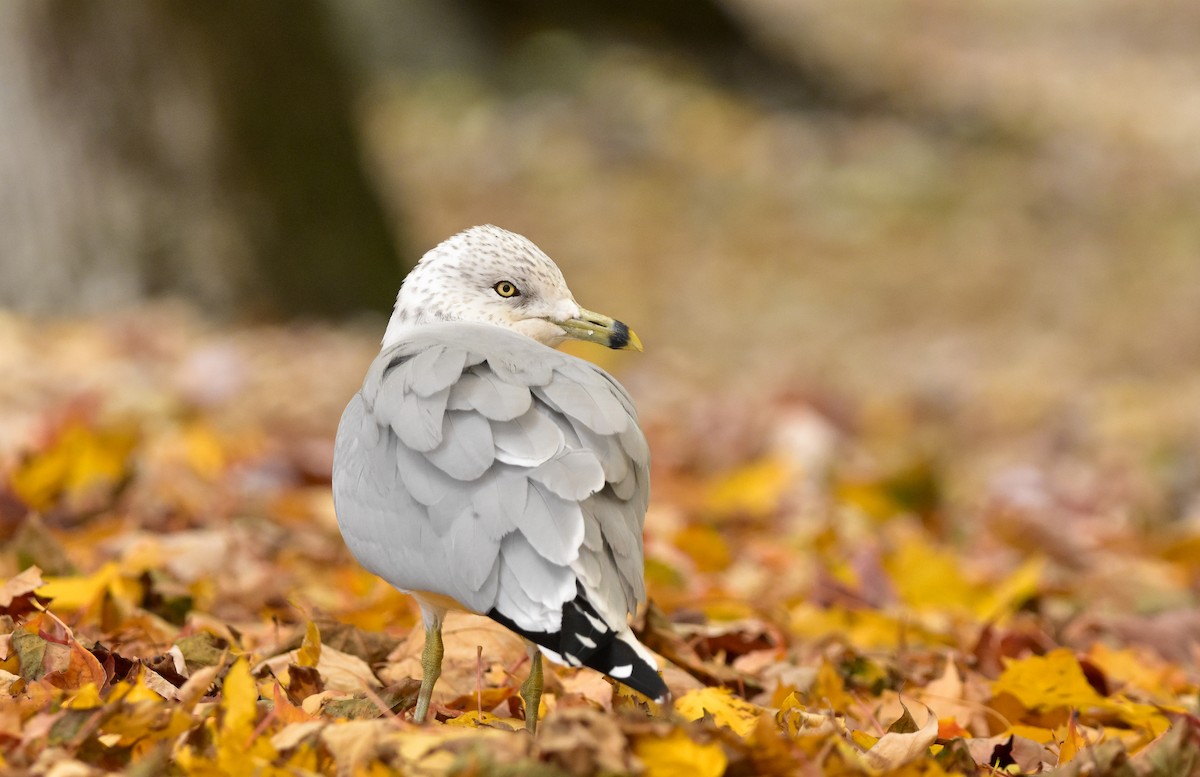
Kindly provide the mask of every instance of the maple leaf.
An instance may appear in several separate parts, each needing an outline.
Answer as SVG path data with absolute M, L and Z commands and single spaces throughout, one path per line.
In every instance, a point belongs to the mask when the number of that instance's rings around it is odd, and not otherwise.
M 675 711 L 687 720 L 699 720 L 708 716 L 718 725 L 729 728 L 742 737 L 747 737 L 753 732 L 760 718 L 766 711 L 740 698 L 733 696 L 732 692 L 724 688 L 703 688 L 686 693 L 675 702 Z
M 1028 709 L 1034 710 L 1058 707 L 1085 708 L 1102 705 L 1104 700 L 1089 683 L 1078 661 L 1070 649 L 1058 648 L 1042 656 L 1034 656 L 1009 663 L 1000 677 L 993 685 L 993 694 L 1009 693 Z

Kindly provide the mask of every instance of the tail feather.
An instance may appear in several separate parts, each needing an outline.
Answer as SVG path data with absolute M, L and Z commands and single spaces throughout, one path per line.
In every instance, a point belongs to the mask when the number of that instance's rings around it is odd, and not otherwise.
M 554 632 L 532 631 L 521 628 L 513 620 L 494 608 L 487 613 L 489 617 L 541 647 L 552 660 L 571 666 L 588 666 L 659 702 L 665 701 L 669 696 L 669 691 L 659 674 L 654 658 L 646 648 L 639 643 L 627 627 L 617 631 L 607 624 L 588 600 L 580 586 L 576 598 L 564 605 L 560 630 Z

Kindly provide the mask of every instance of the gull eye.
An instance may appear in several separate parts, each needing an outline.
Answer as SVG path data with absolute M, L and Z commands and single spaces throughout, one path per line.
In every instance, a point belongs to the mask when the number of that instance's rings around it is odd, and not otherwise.
M 511 281 L 501 281 L 492 286 L 498 295 L 505 298 L 509 298 L 520 295 L 520 293 L 516 286 Z

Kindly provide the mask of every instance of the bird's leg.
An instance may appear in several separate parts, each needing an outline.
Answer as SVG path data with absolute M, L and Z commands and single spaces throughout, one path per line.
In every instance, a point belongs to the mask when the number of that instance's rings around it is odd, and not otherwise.
M 421 607 L 425 628 L 425 642 L 421 659 L 423 675 L 413 719 L 414 723 L 423 723 L 429 708 L 433 688 L 440 674 L 443 655 L 442 622 L 444 610 L 428 607 L 422 602 Z
M 536 733 L 540 703 L 543 687 L 543 665 L 541 653 L 533 643 L 529 643 L 527 649 L 529 654 L 531 667 L 529 675 L 520 688 L 520 694 L 525 706 L 525 716 L 526 728 L 531 734 Z

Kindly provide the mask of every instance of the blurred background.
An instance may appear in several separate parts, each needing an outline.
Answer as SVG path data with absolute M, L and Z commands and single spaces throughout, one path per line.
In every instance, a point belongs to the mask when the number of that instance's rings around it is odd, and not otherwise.
M 217 729 L 199 704 L 191 734 L 180 734 L 178 712 L 154 724 L 163 746 L 126 737 L 125 719 L 48 694 L 41 653 L 63 656 L 66 643 L 37 625 L 66 618 L 80 644 L 178 667 L 165 651 L 194 637 L 225 662 L 225 645 L 265 658 L 309 645 L 310 621 L 320 620 L 325 649 L 351 651 L 371 678 L 391 683 L 416 674 L 415 653 L 389 653 L 419 616 L 409 599 L 357 565 L 341 542 L 330 491 L 334 430 L 377 350 L 403 274 L 424 252 L 460 229 L 489 222 L 526 235 L 557 261 L 581 305 L 628 321 L 646 352 L 571 351 L 615 372 L 634 397 L 653 452 L 653 497 L 645 523 L 648 644 L 688 672 L 687 686 L 726 685 L 768 707 L 789 707 L 787 689 L 813 689 L 812 711 L 828 709 L 880 734 L 892 691 L 970 712 L 975 737 L 1004 733 L 998 724 L 1045 743 L 1125 740 L 1132 752 L 1168 726 L 1166 710 L 1193 710 L 1200 686 L 1200 3 L 1195 0 L 0 0 L 0 580 L 36 564 L 54 612 L 25 620 L 0 606 L 0 684 L 11 695 L 15 673 L 42 683 L 0 719 L 0 761 L 40 774 L 42 748 L 75 758 L 168 757 L 170 744 L 225 751 L 233 705 Z M 993 684 L 1008 662 L 1062 646 L 1088 656 L 1025 715 Z M 439 688 L 476 688 L 481 653 L 450 661 Z M 492 651 L 487 678 L 514 690 L 514 661 Z M 28 616 L 34 583 L 0 590 Z M 1069 715 L 1059 704 L 1106 696 L 1104 707 Z M 293 703 L 335 676 L 290 682 Z M 294 717 L 264 718 L 247 742 Z M 554 694 L 584 688 L 565 670 Z
M 650 595 L 666 612 L 732 618 L 804 604 L 791 633 L 811 639 L 821 606 L 894 612 L 897 598 L 942 612 L 947 589 L 986 592 L 1029 561 L 1052 560 L 1011 602 L 1013 610 L 1044 596 L 1035 630 L 1080 629 L 1060 642 L 1085 646 L 1094 627 L 1153 639 L 1163 656 L 1200 642 L 1200 53 L 1200 5 L 1192 0 L 820 2 L 816 0 L 207 0 L 0 0 L 0 490 L 0 575 L 33 560 L 48 574 L 89 573 L 111 560 L 157 571 L 138 542 L 198 560 L 169 574 L 193 596 L 191 607 L 271 640 L 277 618 L 296 619 L 291 597 L 371 629 L 402 626 L 403 598 L 353 564 L 338 538 L 329 485 L 334 429 L 377 349 L 400 279 L 423 252 L 464 227 L 490 222 L 527 235 L 558 262 L 581 304 L 629 322 L 647 345 L 642 355 L 585 347 L 573 351 L 614 371 L 633 394 L 654 452 L 654 496 L 646 524 Z M 1148 629 L 1145 614 L 1179 616 L 1172 629 Z M 1078 624 L 1074 613 L 1138 618 Z M 904 612 L 887 639 L 909 640 Z
M 604 4 L 542 0 L 280 0 L 261 2 L 10 0 L 0 10 L 0 304 L 35 321 L 106 315 L 163 303 L 204 322 L 356 322 L 361 347 L 333 395 L 351 390 L 372 352 L 403 272 L 429 247 L 470 224 L 494 223 L 529 236 L 557 260 L 582 303 L 632 322 L 649 347 L 644 358 L 585 353 L 621 373 L 651 411 L 695 390 L 763 395 L 906 396 L 936 414 L 996 398 L 992 412 L 1030 423 L 1097 405 L 1194 424 L 1200 387 L 1200 157 L 1200 6 L 1181 0 L 1146 5 L 1123 0 L 1046 4 L 1029 0 L 827 3 L 804 0 L 626 0 Z

